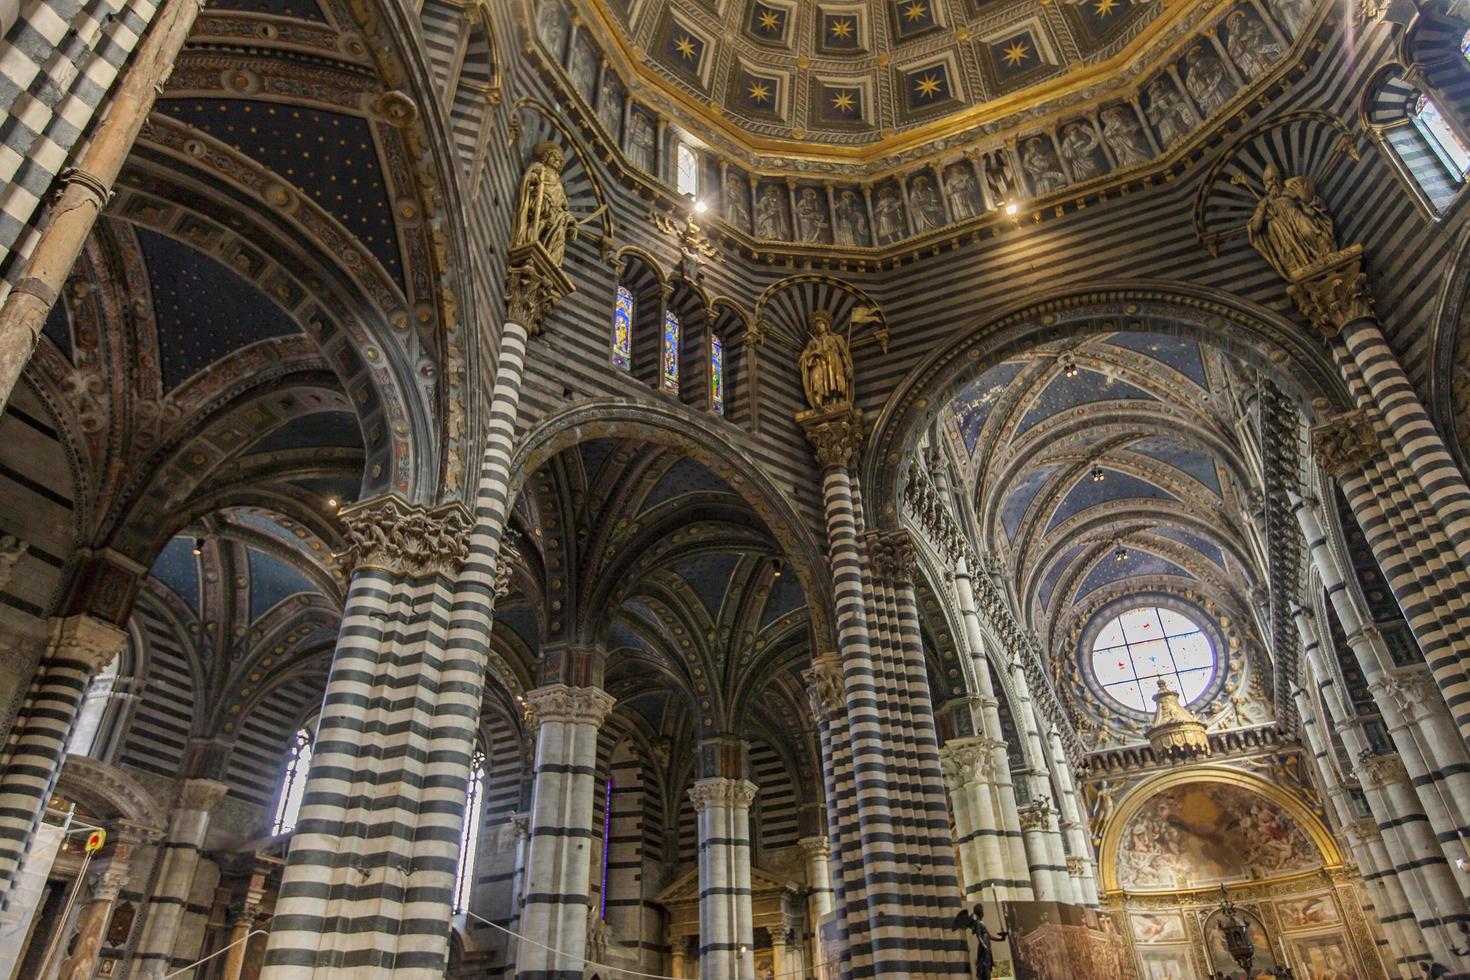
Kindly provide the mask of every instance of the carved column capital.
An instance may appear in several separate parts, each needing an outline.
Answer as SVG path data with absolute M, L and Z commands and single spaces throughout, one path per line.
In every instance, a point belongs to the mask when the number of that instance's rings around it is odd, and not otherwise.
M 1407 771 L 1401 758 L 1395 754 L 1367 755 L 1360 759 L 1355 770 L 1359 779 L 1365 786 L 1377 788 L 1397 783 L 1406 783 L 1410 780 Z
M 820 722 L 831 722 L 845 710 L 845 690 L 840 661 L 836 654 L 827 654 L 813 659 L 812 666 L 801 674 L 807 685 L 807 691 L 813 716 Z
M 515 839 L 521 841 L 529 838 L 530 830 L 530 814 L 513 813 L 507 818 L 507 822 Z
M 600 726 L 616 702 L 615 698 L 598 688 L 586 687 L 572 687 L 562 684 L 553 684 L 527 691 L 525 697 L 527 710 L 530 714 L 536 727 L 552 722 Z
M 91 615 L 82 614 L 56 618 L 50 620 L 50 655 L 56 659 L 84 663 L 92 672 L 101 671 L 127 644 L 127 633 L 120 627 Z
M 1371 416 L 1364 408 L 1340 414 L 1312 427 L 1310 431 L 1311 449 L 1320 466 L 1333 477 L 1340 480 L 1362 470 L 1381 453 L 1382 447 Z
M 1419 665 L 1399 669 L 1382 675 L 1370 685 L 1370 689 L 1381 704 L 1387 702 L 1398 709 L 1406 721 L 1412 722 L 1429 713 L 1443 698 L 1435 681 L 1427 666 Z
M 722 777 L 714 777 L 697 780 L 689 791 L 689 796 L 696 812 L 701 812 L 713 806 L 735 809 L 749 809 L 758 790 L 757 785 L 749 781 Z
M 850 406 L 843 406 L 830 410 L 817 410 L 799 413 L 796 417 L 812 445 L 819 464 L 823 469 L 832 468 L 855 469 L 859 463 L 863 438 L 863 418 L 860 411 Z
M 909 584 L 913 582 L 917 565 L 917 552 L 912 538 L 907 530 L 897 529 L 883 532 L 870 532 L 867 537 L 867 544 L 874 571 L 881 578 L 897 584 Z
M 830 843 L 826 837 L 808 837 L 799 839 L 799 845 L 804 856 L 808 862 L 816 860 L 830 860 Z
M 473 522 L 468 511 L 456 501 L 432 509 L 413 504 L 394 492 L 342 509 L 340 516 L 345 526 L 348 546 L 342 554 L 346 565 L 352 568 L 373 567 L 420 578 L 432 574 L 456 575 L 468 554 L 469 537 Z
M 1362 246 L 1354 245 L 1325 256 L 1321 260 L 1291 273 L 1287 293 L 1323 339 L 1335 338 L 1349 322 L 1374 317 L 1374 305 L 1363 266 Z
M 1054 813 L 1049 799 L 1043 798 L 1017 809 L 1021 831 L 1049 831 Z
M 940 750 L 940 761 L 946 784 L 951 791 L 957 791 L 973 783 L 983 783 L 992 781 L 995 774 L 995 743 L 990 739 L 982 737 L 968 737 L 948 740 Z
M 1076 855 L 1066 857 L 1066 865 L 1069 876 L 1075 878 L 1084 878 L 1090 876 L 1091 872 L 1090 862 L 1085 857 Z
M 184 780 L 180 785 L 176 804 L 178 809 L 209 813 L 214 809 L 227 793 L 229 787 L 227 783 L 208 779 L 197 778 Z
M 546 315 L 575 287 L 566 275 L 538 243 L 513 249 L 506 278 L 506 317 L 508 322 L 519 324 L 533 337 L 540 333 Z

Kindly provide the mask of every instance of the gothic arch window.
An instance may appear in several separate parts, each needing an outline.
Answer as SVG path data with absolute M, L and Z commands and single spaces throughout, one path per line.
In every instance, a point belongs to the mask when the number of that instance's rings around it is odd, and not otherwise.
M 301 807 L 312 754 L 311 733 L 305 728 L 296 731 L 288 754 L 275 816 L 272 827 L 272 835 L 291 833 L 295 828 Z
M 709 406 L 711 411 L 722 416 L 725 414 L 725 362 L 723 341 L 719 333 L 711 332 L 709 342 L 710 400 Z
M 632 368 L 632 341 L 634 325 L 635 303 L 634 295 L 627 286 L 621 284 L 617 287 L 612 329 L 612 361 L 615 367 L 625 372 L 630 372 Z
M 1470 62 L 1470 29 L 1467 29 L 1461 37 L 1459 44 L 1460 50 L 1462 55 L 1469 64 Z
M 699 195 L 699 157 L 694 148 L 685 142 L 678 142 L 676 152 L 676 187 L 679 193 L 698 199 Z
M 609 884 L 608 880 L 613 836 L 612 830 L 615 781 L 611 773 L 605 783 L 603 806 L 602 846 L 600 864 L 600 897 L 599 918 L 606 921 Z
M 119 653 L 90 681 L 65 751 L 70 754 L 103 758 L 110 739 L 106 737 L 118 702 L 120 666 L 123 654 Z
M 482 822 L 486 779 L 486 759 L 483 750 L 477 747 L 472 758 L 468 780 L 464 820 L 461 833 L 459 861 L 455 877 L 453 909 L 457 913 L 467 908 L 471 892 L 480 836 L 479 831 Z
M 679 315 L 669 308 L 664 314 L 661 342 L 660 365 L 660 389 L 668 393 L 677 394 L 679 390 L 679 358 L 681 339 L 681 325 Z
M 1400 75 L 1396 66 L 1380 77 L 1371 91 L 1366 113 L 1370 130 L 1418 201 L 1436 216 L 1443 215 L 1463 187 L 1470 170 L 1470 148 L 1444 113 L 1439 105 Z

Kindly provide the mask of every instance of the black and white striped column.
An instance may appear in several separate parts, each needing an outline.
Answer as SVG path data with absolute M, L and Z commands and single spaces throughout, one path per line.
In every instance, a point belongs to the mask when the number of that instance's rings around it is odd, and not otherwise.
M 700 977 L 704 980 L 755 980 L 751 894 L 749 810 L 758 788 L 749 780 L 714 777 L 697 780 L 689 792 L 697 817 L 699 860 Z
M 121 628 L 86 614 L 51 620 L 47 655 L 37 670 L 26 701 L 13 728 L 11 746 L 0 775 L 0 905 L 6 900 L 56 784 L 65 756 L 65 750 L 92 677 L 126 645 L 126 635 Z
M 465 554 L 469 519 L 458 503 L 427 510 L 394 494 L 357 504 L 341 513 L 351 544 L 348 557 L 355 564 L 314 743 L 312 761 L 279 893 L 262 975 L 265 980 L 328 980 L 392 970 L 397 977 L 438 980 L 449 957 L 447 932 L 474 734 L 479 714 L 480 684 L 451 683 L 444 633 L 455 575 Z
M 194 882 L 212 811 L 228 790 L 226 783 L 205 779 L 186 779 L 180 787 L 161 847 L 161 855 L 153 889 L 146 908 L 143 931 L 134 958 L 134 975 L 143 980 L 156 980 L 171 972 L 173 955 L 184 913 Z

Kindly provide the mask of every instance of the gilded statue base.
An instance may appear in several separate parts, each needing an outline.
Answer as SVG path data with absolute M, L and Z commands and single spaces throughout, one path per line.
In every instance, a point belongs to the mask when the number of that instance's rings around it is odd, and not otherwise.
M 1318 334 L 1325 339 L 1333 339 L 1351 321 L 1374 317 L 1373 300 L 1368 288 L 1361 245 L 1356 244 L 1327 255 L 1310 265 L 1294 270 L 1291 274 L 1287 292 Z
M 507 320 L 522 325 L 531 336 L 539 334 L 545 316 L 563 298 L 574 290 L 575 286 L 559 265 L 538 241 L 514 247 L 510 253 L 507 274 Z
M 803 428 L 814 449 L 818 462 L 824 469 L 833 466 L 849 469 L 855 468 L 859 461 L 864 433 L 862 412 L 849 403 L 834 407 L 810 410 L 796 414 L 795 419 Z

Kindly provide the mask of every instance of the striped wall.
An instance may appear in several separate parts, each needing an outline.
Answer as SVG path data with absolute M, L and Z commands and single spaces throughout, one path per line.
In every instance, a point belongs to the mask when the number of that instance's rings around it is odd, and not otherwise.
M 254 804 L 273 814 L 279 799 L 283 769 L 288 751 L 297 730 L 304 725 L 310 727 L 314 721 L 313 715 L 321 702 L 325 686 L 327 664 L 325 660 L 307 669 L 297 671 L 265 692 L 239 724 L 236 737 L 229 756 L 224 780 L 229 786 L 228 795 Z
M 118 761 L 122 765 L 171 779 L 179 774 L 187 743 L 192 733 L 200 694 L 194 682 L 191 653 L 184 638 L 189 635 L 187 628 L 157 597 L 146 591 L 141 593 L 134 610 L 134 620 L 145 642 L 145 650 L 141 662 L 146 664 L 146 686 L 136 706 Z

